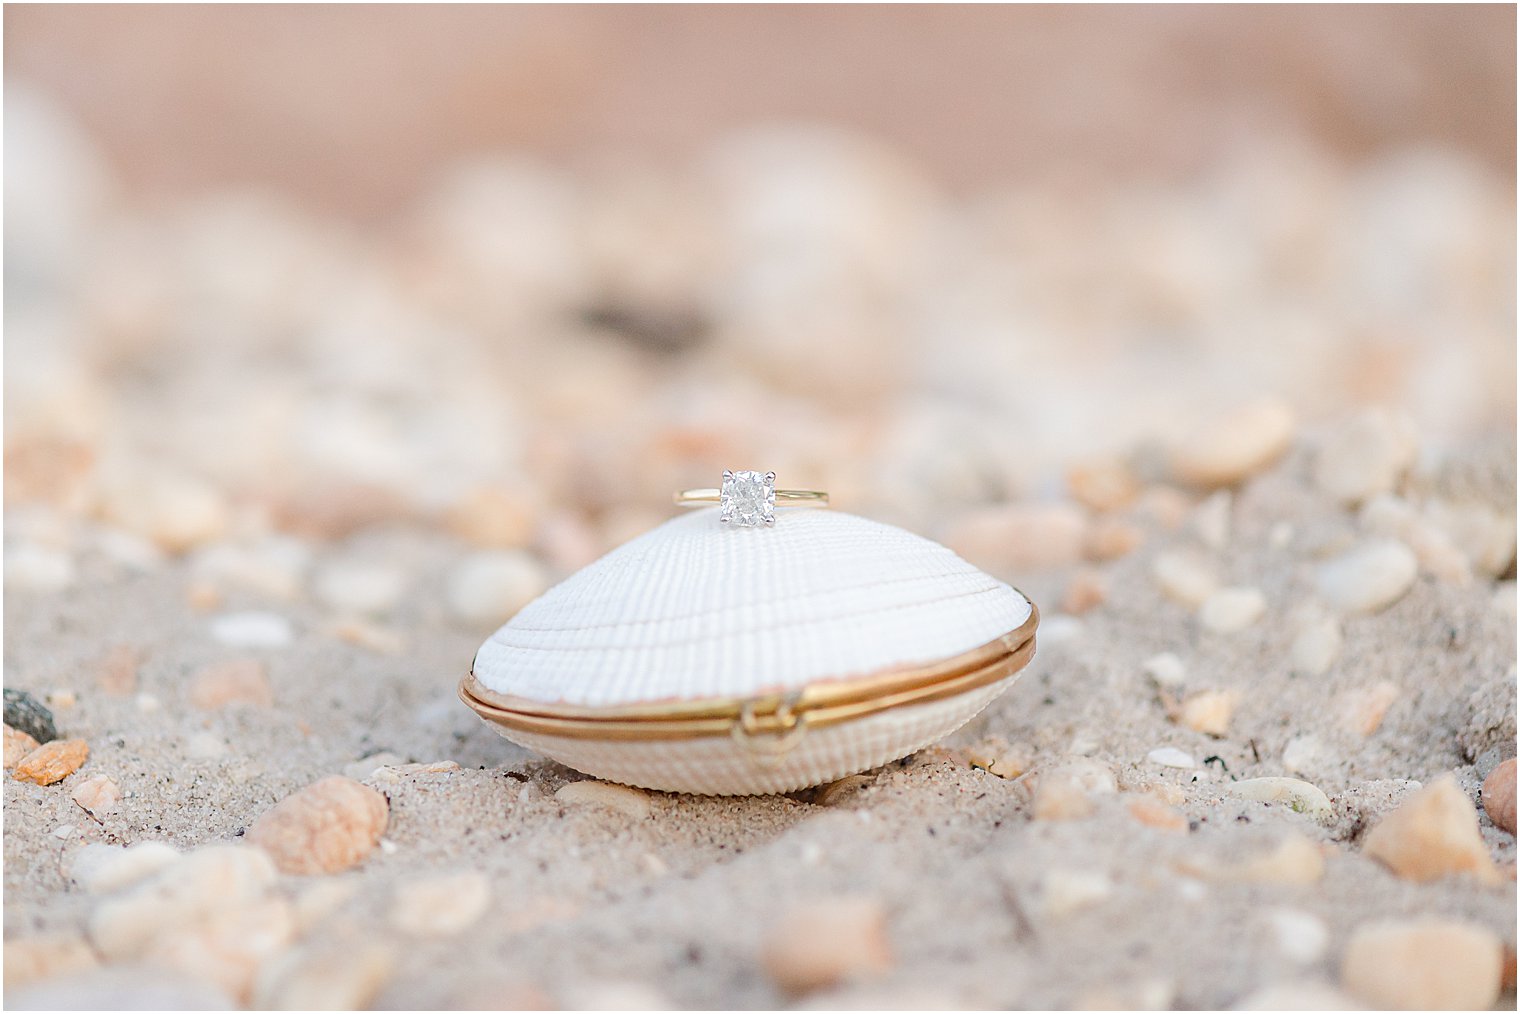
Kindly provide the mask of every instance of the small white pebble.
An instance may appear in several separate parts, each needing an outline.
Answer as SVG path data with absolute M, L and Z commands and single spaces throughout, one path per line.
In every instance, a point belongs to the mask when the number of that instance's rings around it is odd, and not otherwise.
M 1193 517 L 1193 526 L 1203 543 L 1216 551 L 1223 550 L 1229 543 L 1233 497 L 1228 490 L 1220 490 L 1211 495 L 1196 508 Z
M 1168 767 L 1183 769 L 1194 769 L 1198 766 L 1194 757 L 1183 750 L 1173 747 L 1162 747 L 1150 751 L 1147 755 L 1147 760 L 1152 763 Z
M 227 744 L 221 736 L 207 731 L 201 731 L 191 735 L 186 742 L 186 755 L 193 759 L 213 759 L 225 756 L 228 752 Z
M 1339 503 L 1354 504 L 1393 490 L 1404 473 L 1413 462 L 1419 446 L 1413 423 L 1406 417 L 1375 408 L 1366 410 L 1335 430 L 1321 446 L 1314 466 L 1314 481 L 1322 492 Z
M 1182 686 L 1186 680 L 1186 667 L 1180 658 L 1173 652 L 1162 652 L 1146 660 L 1143 664 L 1143 670 L 1157 686 L 1172 689 Z
M 70 689 L 60 689 L 49 692 L 46 696 L 49 705 L 56 709 L 68 710 L 76 706 L 78 698 L 76 692 Z
M 75 568 L 73 558 L 65 551 L 37 545 L 24 544 L 7 548 L 4 553 L 4 583 L 6 588 L 23 592 L 44 593 L 58 592 L 72 585 L 75 579 Z
M 1223 791 L 1239 798 L 1268 803 L 1284 804 L 1295 812 L 1302 813 L 1318 819 L 1324 819 L 1333 813 L 1332 804 L 1324 792 L 1314 785 L 1299 779 L 1283 777 L 1262 777 L 1223 784 Z
M 1321 959 L 1328 950 L 1330 936 L 1328 927 L 1320 918 L 1303 910 L 1288 908 L 1274 908 L 1265 913 L 1267 925 L 1280 953 L 1296 964 L 1311 964 Z
M 160 710 L 161 705 L 157 697 L 151 694 L 143 693 L 136 696 L 135 703 L 138 711 L 145 714 L 156 712 Z
M 400 599 L 406 587 L 407 575 L 398 568 L 379 562 L 363 560 L 330 562 L 320 570 L 314 581 L 314 596 L 329 608 L 344 614 L 369 615 L 383 614 L 393 608 Z
M 281 648 L 289 645 L 295 639 L 291 622 L 280 614 L 251 611 L 225 614 L 214 618 L 211 622 L 211 634 L 214 639 L 227 646 L 241 648 Z
M 520 550 L 506 549 L 477 552 L 465 558 L 449 573 L 445 598 L 455 618 L 471 626 L 488 626 L 504 622 L 545 590 L 547 579 L 542 566 L 529 554 Z
M 1268 534 L 1268 544 L 1272 549 L 1281 550 L 1287 548 L 1292 541 L 1295 533 L 1293 525 L 1286 521 L 1279 521 L 1270 528 Z
M 378 847 L 380 852 L 385 855 L 393 855 L 399 850 L 399 846 L 392 840 L 387 838 L 381 838 L 378 843 Z
M 1042 879 L 1041 901 L 1044 912 L 1048 917 L 1059 918 L 1100 903 L 1108 898 L 1113 892 L 1113 884 L 1107 875 L 1099 871 L 1055 869 L 1047 872 Z
M 1258 589 L 1249 587 L 1231 587 L 1215 591 L 1203 602 L 1198 614 L 1200 624 L 1206 629 L 1218 633 L 1236 633 L 1249 627 L 1262 618 L 1266 611 L 1266 599 Z
M 1053 647 L 1077 641 L 1084 629 L 1084 623 L 1076 617 L 1063 614 L 1056 614 L 1042 620 L 1040 628 L 1040 642 L 1042 647 Z
M 101 844 L 88 844 L 72 857 L 68 874 L 87 891 L 96 894 L 113 892 L 128 887 L 156 874 L 181 859 L 181 853 L 165 843 L 145 840 L 125 848 Z
M 1152 576 L 1163 593 L 1181 604 L 1197 608 L 1218 588 L 1218 578 L 1212 566 L 1199 555 L 1185 551 L 1168 551 L 1157 554 L 1152 563 L 1151 570 Z
M 1330 616 L 1310 620 L 1298 629 L 1290 648 L 1290 656 L 1294 671 L 1306 675 L 1319 676 L 1328 672 L 1338 658 L 1342 645 L 1342 634 L 1339 622 Z
M 1414 553 L 1403 543 L 1390 539 L 1379 539 L 1359 546 L 1321 565 L 1316 575 L 1316 585 L 1320 594 L 1336 609 L 1350 613 L 1372 613 L 1387 607 L 1402 597 L 1412 586 L 1418 573 L 1418 564 Z
M 591 805 L 615 810 L 635 819 L 642 819 L 648 816 L 651 810 L 651 802 L 647 793 L 627 786 L 592 780 L 567 783 L 555 793 L 556 800 L 573 805 Z

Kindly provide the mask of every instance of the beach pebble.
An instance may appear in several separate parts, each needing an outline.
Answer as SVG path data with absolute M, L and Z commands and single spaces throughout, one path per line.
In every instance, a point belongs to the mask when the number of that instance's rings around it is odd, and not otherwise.
M 254 659 L 241 658 L 208 664 L 195 672 L 190 681 L 189 690 L 190 703 L 195 707 L 204 710 L 214 710 L 238 704 L 259 707 L 270 707 L 273 703 L 273 695 L 262 663 Z
M 1412 551 L 1400 541 L 1389 539 L 1380 539 L 1365 543 L 1319 566 L 1316 576 L 1316 586 L 1321 596 L 1335 609 L 1349 613 L 1372 613 L 1384 609 L 1400 599 L 1412 587 L 1418 572 L 1418 563 Z
M 191 562 L 191 575 L 217 589 L 236 587 L 278 600 L 291 600 L 300 593 L 305 575 L 310 565 L 312 553 L 307 544 L 298 539 L 282 535 L 269 535 L 250 542 L 223 542 L 205 546 L 196 553 Z
M 1299 627 L 1290 646 L 1290 656 L 1294 671 L 1305 675 L 1320 676 L 1328 672 L 1340 654 L 1343 639 L 1339 621 L 1330 617 L 1322 617 L 1309 620 Z
M 1401 694 L 1400 687 L 1389 681 L 1383 680 L 1366 687 L 1353 689 L 1345 694 L 1341 702 L 1343 725 L 1354 735 L 1364 738 L 1373 734 L 1381 725 L 1388 710 Z
M 448 510 L 446 525 L 458 537 L 483 548 L 498 549 L 520 548 L 526 546 L 533 536 L 536 514 L 527 498 L 503 490 L 486 488 L 475 490 L 465 495 Z
M 547 586 L 547 578 L 541 565 L 529 554 L 521 550 L 505 549 L 476 552 L 468 556 L 452 569 L 447 579 L 446 598 L 450 611 L 456 619 L 470 626 L 486 627 L 504 622 L 544 591 Z
M 1192 526 L 1201 541 L 1212 550 L 1223 551 L 1229 543 L 1233 502 L 1233 496 L 1228 490 L 1219 490 L 1207 497 L 1194 511 L 1192 517 Z
M 26 543 L 5 549 L 3 565 L 3 579 L 6 590 L 45 594 L 59 592 L 71 586 L 75 581 L 76 573 L 74 560 L 68 552 L 52 547 Z
M 1222 786 L 1227 793 L 1238 798 L 1264 803 L 1283 804 L 1295 812 L 1310 816 L 1317 820 L 1325 820 L 1333 814 L 1332 804 L 1323 791 L 1316 786 L 1299 779 L 1283 777 L 1262 777 L 1227 783 Z
M 1443 533 L 1469 560 L 1474 571 L 1489 578 L 1500 577 L 1515 559 L 1516 547 L 1516 522 L 1513 503 L 1514 481 L 1511 477 L 1509 502 L 1506 510 L 1498 510 L 1486 503 L 1470 499 L 1435 498 L 1424 504 L 1424 515 L 1427 521 Z
M 1320 491 L 1339 503 L 1354 504 L 1393 490 L 1414 460 L 1418 447 L 1417 436 L 1412 422 L 1406 417 L 1380 409 L 1367 409 L 1334 430 L 1319 449 L 1314 465 L 1313 478 Z
M 1292 441 L 1295 423 L 1292 410 L 1279 399 L 1260 399 L 1245 404 L 1198 427 L 1173 448 L 1171 458 L 1173 472 L 1181 481 L 1195 486 L 1210 487 L 1233 485 L 1270 465 L 1287 450 Z
M 268 856 L 258 850 L 236 845 L 211 845 L 189 853 L 126 890 L 103 901 L 89 916 L 89 936 L 103 957 L 115 961 L 138 957 L 166 936 L 193 929 L 218 911 L 259 901 L 276 879 L 276 871 Z
M 100 510 L 107 521 L 149 540 L 166 552 L 179 553 L 215 540 L 225 532 L 230 520 L 230 511 L 221 493 L 204 481 L 182 474 L 161 474 L 149 477 L 136 475 L 128 482 L 105 485 Z
M 1134 819 L 1143 825 L 1160 830 L 1178 833 L 1186 833 L 1190 827 L 1186 815 L 1153 795 L 1141 794 L 1130 799 L 1127 804 L 1127 810 Z
M 1068 583 L 1060 605 L 1062 610 L 1068 614 L 1079 615 L 1099 606 L 1107 599 L 1109 585 L 1101 573 L 1090 568 L 1084 568 L 1077 571 Z
M 1112 770 L 1104 763 L 1090 758 L 1066 762 L 1047 769 L 1036 771 L 1029 779 L 1033 789 L 1032 816 L 1039 820 L 1058 820 L 1081 819 L 1094 813 L 1093 795 L 1113 795 L 1117 790 L 1117 782 Z
M 1236 882 L 1298 886 L 1316 883 L 1324 876 L 1325 862 L 1319 846 L 1301 834 L 1290 833 L 1266 852 L 1218 867 L 1212 871 L 1214 878 Z
M 222 614 L 211 621 L 210 630 L 213 639 L 226 646 L 243 649 L 263 649 L 282 648 L 288 646 L 294 640 L 294 631 L 291 622 L 280 614 L 258 611 Z
M 1198 619 L 1204 629 L 1217 633 L 1237 633 L 1256 623 L 1265 614 L 1267 605 L 1265 597 L 1259 589 L 1248 587 L 1230 587 L 1220 589 L 1210 594 L 1199 608 Z
M 96 685 L 103 693 L 113 696 L 126 696 L 135 692 L 138 680 L 138 670 L 143 658 L 138 649 L 130 645 L 117 645 L 106 652 L 96 664 Z
M 371 1008 L 376 997 L 394 973 L 398 955 L 393 945 L 377 939 L 340 937 L 293 949 L 266 962 L 258 972 L 253 985 L 251 1006 L 255 1009 L 286 1010 L 362 1010 Z
M 381 751 L 352 762 L 344 766 L 343 771 L 344 775 L 357 781 L 367 781 L 381 767 L 398 767 L 407 764 L 407 759 L 389 751 Z
M 1186 668 L 1184 662 L 1173 652 L 1162 652 L 1150 657 L 1142 665 L 1142 669 L 1158 687 L 1165 689 L 1175 689 L 1180 687 L 1186 682 Z
M 341 613 L 359 615 L 383 614 L 394 607 L 405 591 L 407 576 L 401 569 L 381 562 L 364 560 L 346 560 L 329 563 L 318 571 L 313 584 L 314 595 L 324 606 Z
M 298 935 L 304 935 L 339 911 L 358 895 L 361 885 L 356 876 L 335 876 L 313 879 L 294 898 L 293 911 Z
M 769 930 L 762 951 L 762 966 L 782 992 L 795 996 L 890 970 L 893 963 L 884 908 L 874 900 L 856 897 L 836 897 L 798 904 L 786 912 Z
M 1330 929 L 1323 920 L 1310 912 L 1293 908 L 1276 908 L 1265 912 L 1265 921 L 1278 950 L 1282 955 L 1297 964 L 1307 965 L 1317 962 L 1327 953 L 1330 941 Z
M 1163 593 L 1178 603 L 1194 608 L 1200 607 L 1218 588 L 1218 578 L 1214 567 L 1199 554 L 1182 549 L 1158 553 L 1151 563 L 1151 575 Z
M 9 992 L 33 981 L 73 975 L 96 966 L 98 961 L 87 940 L 74 933 L 52 933 L 31 937 L 14 937 L 5 941 L 3 952 L 5 990 Z
M 1231 691 L 1204 690 L 1191 695 L 1182 702 L 1179 710 L 1178 719 L 1182 725 L 1195 731 L 1217 737 L 1226 735 L 1239 696 Z
M 230 752 L 225 737 L 206 729 L 192 734 L 185 740 L 185 756 L 194 760 L 214 760 L 225 756 Z
M 1364 842 L 1364 852 L 1404 879 L 1425 882 L 1456 874 L 1469 874 L 1484 883 L 1496 883 L 1499 879 L 1479 829 L 1476 809 L 1451 775 L 1445 775 L 1417 790 L 1371 829 Z
M 1066 473 L 1067 487 L 1076 501 L 1091 510 L 1102 513 L 1116 511 L 1128 506 L 1138 498 L 1142 488 L 1139 480 L 1131 468 L 1121 461 L 1110 458 L 1092 460 L 1072 466 Z
M 1341 962 L 1341 981 L 1345 989 L 1374 1009 L 1443 1010 L 1486 1009 L 1492 1007 L 1499 996 L 1503 957 L 1501 942 L 1491 931 L 1475 925 L 1442 919 L 1416 919 L 1363 924 L 1352 933 Z
M 388 823 L 388 801 L 379 791 L 342 776 L 329 776 L 292 794 L 263 814 L 247 832 L 246 841 L 269 854 L 281 872 L 289 874 L 333 873 L 348 869 L 363 861 L 377 845 Z
M 389 913 L 390 925 L 401 932 L 420 937 L 443 937 L 456 935 L 468 929 L 482 917 L 489 907 L 491 898 L 491 882 L 485 875 L 477 871 L 462 871 L 404 882 L 397 887 Z
M 1161 747 L 1150 751 L 1147 755 L 1147 761 L 1166 767 L 1185 769 L 1194 769 L 1198 766 L 1195 758 L 1190 754 L 1180 749 L 1173 747 Z
M 4 724 L 30 736 L 39 744 L 45 744 L 57 738 L 57 733 L 52 712 L 26 691 L 6 687 L 3 691 L 4 705 Z
M 38 748 L 40 744 L 31 736 L 26 733 L 6 725 L 4 729 L 4 770 L 12 770 L 27 755 Z
M 295 936 L 295 924 L 290 902 L 280 897 L 266 897 L 240 904 L 224 906 L 207 913 L 199 923 L 171 928 L 151 941 L 141 956 L 144 963 L 173 969 L 210 980 L 240 1000 L 247 1001 L 257 969 L 269 959 L 285 950 Z
M 78 782 L 71 792 L 71 799 L 93 817 L 97 818 L 115 811 L 122 796 L 121 791 L 114 781 L 105 775 L 96 775 Z
M 1074 564 L 1083 557 L 1088 535 L 1088 522 L 1083 510 L 1072 504 L 1016 503 L 984 508 L 964 514 L 947 532 L 945 544 L 970 561 L 995 572 L 1010 573 L 1056 569 Z
M 1107 875 L 1099 871 L 1085 870 L 1056 869 L 1045 872 L 1040 882 L 1040 898 L 1042 911 L 1047 917 L 1060 918 L 1100 903 L 1113 894 L 1113 883 Z
M 163 842 L 148 841 L 124 847 L 94 843 L 86 845 L 73 856 L 69 866 L 69 876 L 88 892 L 99 894 L 114 892 L 132 886 L 161 871 L 182 858 L 181 853 Z
M 46 700 L 52 709 L 65 711 L 73 709 L 78 703 L 78 695 L 73 689 L 60 688 L 47 693 Z
M 1085 547 L 1085 554 L 1091 560 L 1101 562 L 1115 560 L 1127 555 L 1139 547 L 1144 540 L 1144 533 L 1137 525 L 1115 518 L 1098 518 L 1090 526 Z
M 22 758 L 13 769 L 13 778 L 45 786 L 60 781 L 79 769 L 89 757 L 89 746 L 83 739 L 55 740 L 44 744 Z
M 1516 759 L 1510 758 L 1496 767 L 1482 783 L 1481 796 L 1484 808 L 1494 825 L 1514 835 L 1516 831 Z
M 647 792 L 631 787 L 593 780 L 569 782 L 554 793 L 555 798 L 565 804 L 573 806 L 593 806 L 615 810 L 637 820 L 647 818 L 651 811 L 651 802 Z
M 1359 1010 L 1364 1009 L 1357 1000 L 1336 987 L 1321 981 L 1275 983 L 1261 988 L 1236 1002 L 1231 1009 L 1242 1011 L 1300 1011 Z

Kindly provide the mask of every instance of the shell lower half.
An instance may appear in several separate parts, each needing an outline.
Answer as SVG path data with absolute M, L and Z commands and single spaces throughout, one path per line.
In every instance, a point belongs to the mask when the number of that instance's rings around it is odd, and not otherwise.
M 662 791 L 710 795 L 738 795 L 788 792 L 832 781 L 891 762 L 927 746 L 964 725 L 1018 679 L 1017 671 L 1002 680 L 951 698 L 885 711 L 847 723 L 807 729 L 783 752 L 770 752 L 763 742 L 749 742 L 740 737 L 714 736 L 688 739 L 613 741 L 552 736 L 493 726 L 503 737 L 577 770 L 605 780 Z

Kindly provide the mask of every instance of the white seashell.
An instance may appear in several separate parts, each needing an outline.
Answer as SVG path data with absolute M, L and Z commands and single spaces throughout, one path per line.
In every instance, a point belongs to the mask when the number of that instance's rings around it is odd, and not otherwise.
M 592 563 L 525 607 L 482 646 L 460 695 L 510 739 L 600 778 L 656 789 L 714 794 L 782 792 L 828 781 L 902 757 L 958 728 L 1009 686 L 1032 654 L 1037 612 L 1023 594 L 976 569 L 944 547 L 899 529 L 836 511 L 788 511 L 773 528 L 735 530 L 719 524 L 717 509 L 676 517 Z

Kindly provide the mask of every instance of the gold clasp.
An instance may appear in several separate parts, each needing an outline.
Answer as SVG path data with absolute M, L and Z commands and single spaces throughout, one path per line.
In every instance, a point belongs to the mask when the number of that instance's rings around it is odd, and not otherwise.
M 800 739 L 806 728 L 806 715 L 798 714 L 795 708 L 799 693 L 785 696 L 746 700 L 741 706 L 739 717 L 735 720 L 730 729 L 732 737 L 749 751 L 751 758 L 763 767 L 777 765 Z

